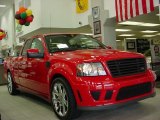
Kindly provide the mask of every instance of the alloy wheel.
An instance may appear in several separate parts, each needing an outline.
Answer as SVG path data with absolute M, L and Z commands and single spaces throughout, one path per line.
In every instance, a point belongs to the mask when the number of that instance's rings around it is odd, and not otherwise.
M 12 79 L 10 73 L 8 73 L 7 82 L 8 80 L 8 85 L 7 85 L 9 93 L 12 93 L 12 91 L 13 85 L 12 87 L 13 83 L 12 85 Z
M 59 116 L 63 117 L 67 114 L 68 110 L 68 105 L 69 107 L 68 102 L 68 96 L 65 88 L 63 84 L 59 83 L 55 83 L 53 86 L 52 95 L 52 101 L 54 108 L 56 112 Z

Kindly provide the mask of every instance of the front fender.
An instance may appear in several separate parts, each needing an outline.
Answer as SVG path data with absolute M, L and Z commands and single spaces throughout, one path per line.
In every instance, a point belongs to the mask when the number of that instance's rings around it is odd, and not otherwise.
M 57 74 L 62 76 L 65 77 L 71 86 L 75 83 L 76 75 L 76 67 L 72 65 L 70 65 L 63 63 L 57 63 L 53 64 L 50 68 L 50 69 L 48 73 L 47 80 L 49 81 L 50 85 L 52 81 L 54 76 L 57 75 Z

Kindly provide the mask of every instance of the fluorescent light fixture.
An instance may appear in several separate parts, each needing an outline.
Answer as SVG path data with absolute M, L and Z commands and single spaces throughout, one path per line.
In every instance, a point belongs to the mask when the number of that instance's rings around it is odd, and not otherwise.
M 124 25 L 128 25 L 141 26 L 146 26 L 150 27 L 159 26 L 160 24 L 149 23 L 139 22 L 129 21 L 124 22 L 118 23 Z
M 160 14 L 156 14 L 156 16 L 160 16 Z
M 134 34 L 122 34 L 118 36 L 126 36 L 127 37 L 134 36 Z
M 123 32 L 132 31 L 130 29 L 116 29 L 117 32 Z
M 155 35 L 144 35 L 141 37 L 153 37 L 157 35 Z
M 141 25 L 143 23 L 139 22 L 129 21 L 124 21 L 126 22 L 122 22 L 118 24 L 127 25 Z
M 6 7 L 6 5 L 0 5 L 0 7 Z
M 159 31 L 157 31 L 146 30 L 144 31 L 140 31 L 143 33 L 154 33 Z
M 160 33 L 155 34 L 158 35 L 160 35 Z
M 122 40 L 116 40 L 118 42 Z
M 125 38 L 128 39 L 138 39 L 136 38 Z
M 92 36 L 94 34 L 90 33 L 79 33 L 82 34 L 87 35 L 91 35 Z
M 152 27 L 159 26 L 160 24 L 148 23 L 144 23 L 139 26 L 143 26 Z

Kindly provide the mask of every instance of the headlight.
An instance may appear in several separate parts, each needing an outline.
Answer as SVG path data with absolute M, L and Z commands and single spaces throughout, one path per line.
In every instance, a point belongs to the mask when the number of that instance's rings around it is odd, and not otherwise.
M 106 73 L 101 63 L 82 63 L 84 64 L 79 64 L 77 67 L 77 76 L 97 76 L 106 75 Z

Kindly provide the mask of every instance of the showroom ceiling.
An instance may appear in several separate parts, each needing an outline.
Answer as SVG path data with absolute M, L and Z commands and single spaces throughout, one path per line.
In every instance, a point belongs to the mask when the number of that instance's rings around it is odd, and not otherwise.
M 155 39 L 159 38 L 160 34 L 160 18 L 159 18 L 160 16 L 158 16 L 156 15 L 160 12 L 159 11 L 158 7 L 156 7 L 155 11 L 151 13 L 139 16 L 134 18 L 128 21 L 137 22 L 142 22 L 142 24 L 138 25 L 132 25 L 118 24 L 116 25 L 116 29 L 120 29 L 129 30 L 129 31 L 123 32 L 119 32 L 117 31 L 116 33 L 118 41 L 119 40 L 123 40 L 125 38 L 152 38 L 150 39 L 155 38 Z M 155 25 L 155 26 L 144 26 L 145 24 L 143 23 L 154 23 Z M 130 34 L 135 36 L 127 36 L 129 37 L 123 36 L 123 34 Z M 145 36 L 143 35 L 151 35 L 154 37 Z M 157 24 L 158 24 L 157 27 L 156 24 Z M 151 25 L 153 24 L 148 24 Z M 141 31 L 146 31 L 144 32 Z
M 135 25 L 129 25 L 117 24 L 116 27 L 116 29 L 126 29 L 128 30 L 129 28 L 129 31 L 123 32 L 118 32 L 118 31 L 116 32 L 117 38 L 117 40 L 123 40 L 125 38 L 152 38 L 159 39 L 160 33 L 160 25 L 152 27 L 143 26 Z M 128 21 L 140 22 L 149 23 L 160 24 L 160 19 L 156 14 L 160 13 L 159 12 L 159 10 L 157 6 L 155 10 L 155 11 L 146 15 L 142 15 L 134 18 Z M 26 37 L 25 38 L 34 34 L 37 33 L 41 33 L 45 31 L 45 33 L 51 30 L 53 33 L 54 32 L 65 32 L 69 31 L 74 32 L 72 31 L 79 33 L 77 32 L 81 32 L 83 31 L 85 33 L 91 33 L 91 28 L 89 25 L 76 29 L 62 29 L 64 30 L 57 28 L 52 29 L 52 31 L 50 28 L 46 29 L 43 28 L 36 31 L 35 32 L 35 33 L 29 34 L 22 37 Z M 0 16 L 10 7 L 14 0 L 0 0 L 0 5 L 6 5 L 6 7 L 0 7 Z M 131 34 L 135 36 L 125 37 L 127 36 L 119 36 L 123 34 Z M 148 32 L 153 31 L 153 33 L 143 33 L 140 31 L 144 31 L 147 30 L 151 30 Z M 145 37 L 142 35 L 155 35 L 157 36 L 149 37 Z M 156 32 L 157 31 L 159 32 Z

